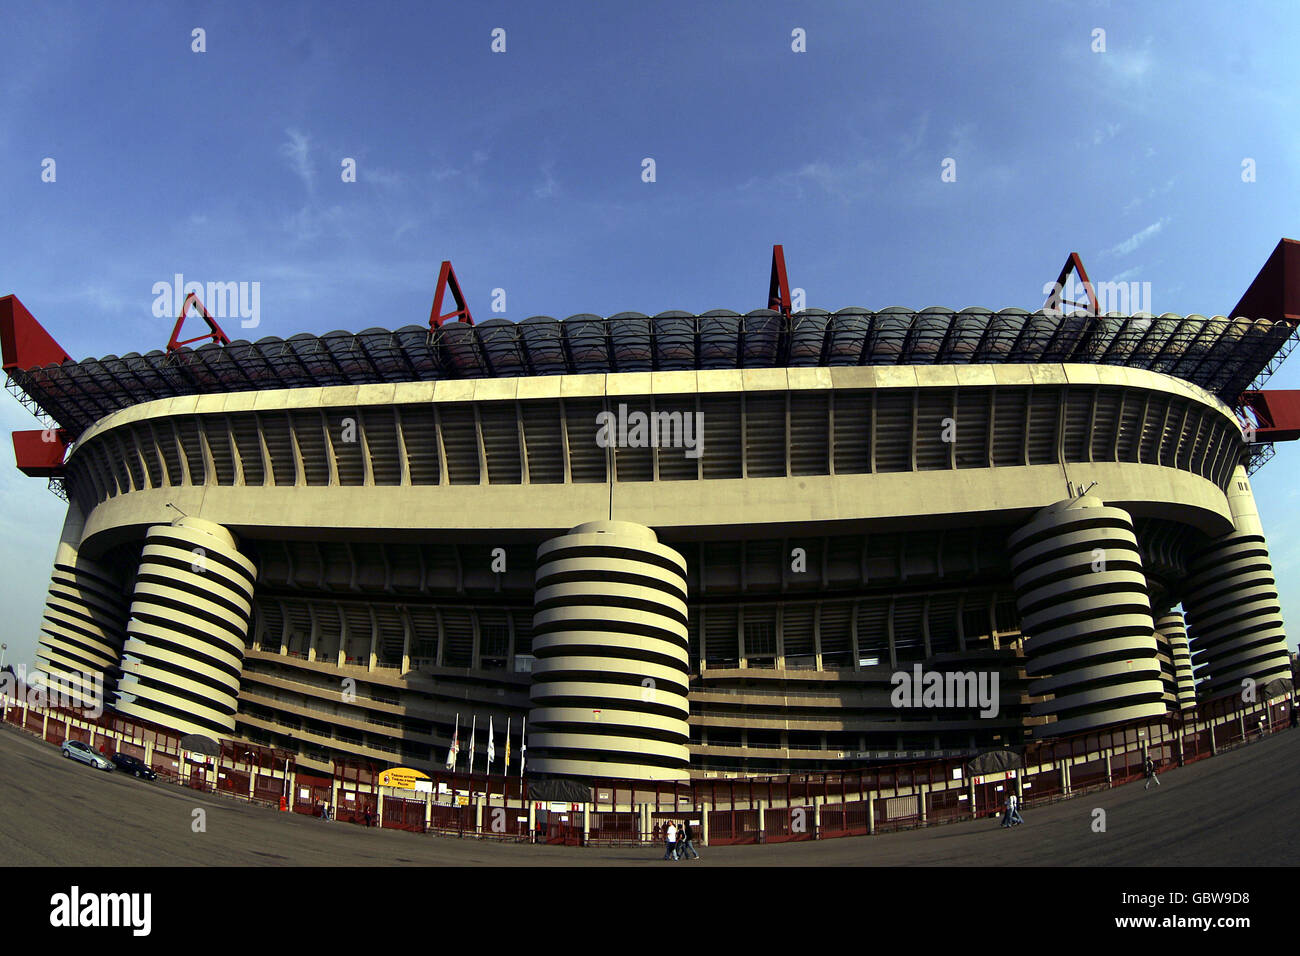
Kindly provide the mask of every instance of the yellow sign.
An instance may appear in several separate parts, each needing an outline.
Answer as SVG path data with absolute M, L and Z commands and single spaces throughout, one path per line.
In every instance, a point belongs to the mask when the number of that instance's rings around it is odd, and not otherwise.
M 421 771 L 407 768 L 392 768 L 382 772 L 379 777 L 379 785 L 384 786 L 403 789 L 416 789 L 416 782 L 431 779 Z

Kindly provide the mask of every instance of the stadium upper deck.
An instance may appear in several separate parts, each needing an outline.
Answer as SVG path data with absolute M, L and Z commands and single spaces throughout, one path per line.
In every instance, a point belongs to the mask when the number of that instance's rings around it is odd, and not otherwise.
M 32 365 L 6 347 L 5 368 L 11 385 L 75 437 L 105 414 L 145 401 L 173 396 L 279 388 L 541 375 L 733 368 L 905 365 L 1075 363 L 1115 365 L 1167 373 L 1204 388 L 1229 403 L 1272 371 L 1272 361 L 1296 333 L 1296 323 L 1288 319 L 1060 314 L 1045 312 L 890 308 L 877 312 L 851 308 L 832 313 L 812 309 L 788 316 L 764 309 L 743 315 L 717 310 L 698 315 L 671 311 L 652 317 L 627 312 L 608 318 L 579 314 L 562 321 L 547 317 L 425 327 L 272 337 L 197 348 Z

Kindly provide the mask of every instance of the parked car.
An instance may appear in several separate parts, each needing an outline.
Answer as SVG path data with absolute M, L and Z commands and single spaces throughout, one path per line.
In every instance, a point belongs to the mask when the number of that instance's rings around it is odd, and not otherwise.
M 65 740 L 61 748 L 62 756 L 86 763 L 95 768 L 107 771 L 113 771 L 114 765 L 108 758 L 94 751 L 90 746 L 83 742 L 75 740 Z
M 157 773 L 137 757 L 122 753 L 117 753 L 110 759 L 118 770 L 146 780 L 156 780 Z

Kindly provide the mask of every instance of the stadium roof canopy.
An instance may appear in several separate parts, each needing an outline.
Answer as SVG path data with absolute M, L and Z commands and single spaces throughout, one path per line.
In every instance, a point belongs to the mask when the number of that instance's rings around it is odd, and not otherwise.
M 541 316 L 515 322 L 499 318 L 475 325 L 452 321 L 434 329 L 423 326 L 276 337 L 73 362 L 35 322 L 17 300 L 7 296 L 4 364 L 9 386 L 36 414 L 44 414 L 75 436 L 106 414 L 147 400 L 184 395 L 283 388 L 432 380 L 660 370 L 1004 363 L 1079 363 L 1117 365 L 1167 373 L 1202 387 L 1233 405 L 1246 388 L 1259 387 L 1296 343 L 1295 318 L 1259 319 L 1165 315 L 1094 315 L 970 308 L 957 312 L 943 308 L 821 311 L 812 309 L 786 316 L 777 311 L 638 314 L 576 315 L 562 321 Z

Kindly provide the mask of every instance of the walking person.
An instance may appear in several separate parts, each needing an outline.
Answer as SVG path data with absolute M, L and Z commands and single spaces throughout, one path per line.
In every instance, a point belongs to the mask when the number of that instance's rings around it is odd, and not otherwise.
M 1013 826 L 1023 824 L 1024 821 L 1020 813 L 1020 803 L 1019 796 L 1013 791 L 1010 796 L 1011 808 L 1011 823 Z
M 1005 803 L 1000 826 L 1003 828 L 1009 828 L 1012 824 L 1012 817 L 1014 809 L 1014 793 L 1009 793 Z
M 1149 755 L 1145 758 L 1144 769 L 1146 777 L 1146 783 L 1143 789 L 1148 791 L 1153 782 L 1158 786 L 1160 785 L 1156 771 L 1156 765 Z
M 670 822 L 667 827 L 666 832 L 666 850 L 664 860 L 676 860 L 677 827 L 674 823 Z
M 679 836 L 679 853 L 682 859 L 686 859 L 693 858 L 698 860 L 700 857 L 693 845 L 693 840 L 694 832 L 690 825 L 689 819 L 682 822 L 681 829 Z M 690 857 L 686 856 L 690 853 Z

